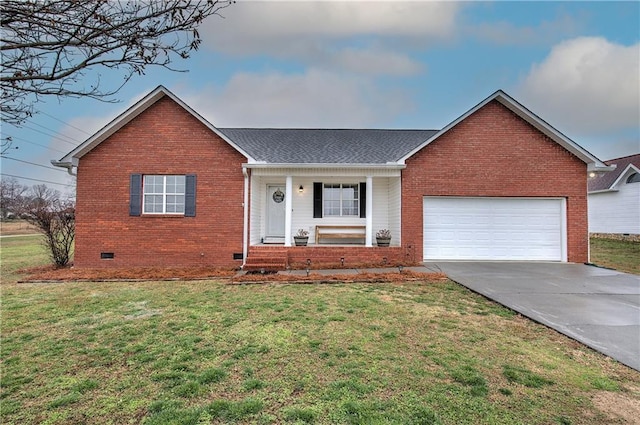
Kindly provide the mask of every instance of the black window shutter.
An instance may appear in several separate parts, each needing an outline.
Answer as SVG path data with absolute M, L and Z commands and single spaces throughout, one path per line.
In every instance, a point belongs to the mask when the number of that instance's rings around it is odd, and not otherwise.
M 360 211 L 360 218 L 366 218 L 366 183 L 361 182 L 359 186 L 360 196 L 360 203 L 359 207 Z
M 142 208 L 142 174 L 130 174 L 130 195 L 129 216 L 140 216 Z
M 314 189 L 313 198 L 314 205 L 313 212 L 313 218 L 323 218 L 323 184 L 320 182 L 314 182 L 313 185 Z
M 185 176 L 185 216 L 190 217 L 194 217 L 196 214 L 196 175 L 192 174 Z

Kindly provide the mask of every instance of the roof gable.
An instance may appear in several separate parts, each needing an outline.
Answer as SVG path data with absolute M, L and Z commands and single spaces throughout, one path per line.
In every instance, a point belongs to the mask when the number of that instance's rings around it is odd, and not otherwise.
M 567 150 L 587 164 L 589 171 L 607 171 L 611 169 L 596 157 L 570 139 L 536 115 L 503 91 L 498 90 L 439 131 L 432 136 L 432 137 L 400 159 L 403 163 L 409 158 L 444 134 L 471 115 L 492 101 L 497 101 L 511 111 Z
M 164 97 L 170 98 L 230 145 L 249 160 L 253 160 L 248 154 L 214 126 L 165 87 L 161 85 L 155 89 L 118 116 L 58 161 L 51 161 L 55 165 L 69 168 L 72 166 L 77 166 L 79 159 L 119 130 Z
M 633 172 L 640 172 L 640 154 L 637 154 L 628 156 L 605 161 L 605 164 L 616 168 L 612 172 L 594 176 L 588 180 L 588 191 L 589 193 L 604 191 L 615 190 L 616 186 Z

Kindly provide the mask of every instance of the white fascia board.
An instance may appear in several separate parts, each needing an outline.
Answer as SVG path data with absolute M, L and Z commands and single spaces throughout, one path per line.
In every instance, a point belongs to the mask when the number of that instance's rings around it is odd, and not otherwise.
M 77 160 L 83 156 L 117 131 L 161 98 L 165 96 L 165 90 L 163 86 L 159 86 L 135 104 L 120 114 L 90 137 L 67 154 L 53 165 L 64 166 L 63 164 L 77 165 Z M 74 160 L 76 164 L 73 164 Z
M 405 164 L 391 163 L 381 164 L 377 163 L 373 164 L 359 164 L 337 163 L 276 163 L 256 162 L 242 163 L 243 168 L 248 168 L 255 169 L 264 168 L 266 169 L 271 168 L 294 169 L 329 169 L 338 168 L 361 169 L 369 169 L 400 170 L 406 168 Z
M 615 188 L 622 180 L 626 180 L 629 176 L 631 174 L 634 172 L 636 173 L 640 173 L 640 169 L 633 164 L 628 164 L 628 165 L 620 174 L 617 179 L 613 182 L 609 188 L 609 190 L 615 190 L 612 188 Z
M 576 156 L 588 165 L 588 171 L 609 171 L 613 168 L 609 167 L 600 160 L 550 125 L 525 107 L 503 91 L 498 90 L 449 124 L 399 160 L 398 162 L 402 163 L 455 126 L 480 109 L 492 101 L 496 100 L 550 138 Z
M 214 126 L 175 95 L 163 86 L 160 85 L 135 104 L 119 115 L 88 139 L 82 143 L 58 161 L 51 161 L 56 166 L 66 167 L 70 165 L 77 166 L 78 160 L 151 106 L 165 96 L 168 96 L 212 131 L 249 160 L 253 160 L 247 153 L 234 143 Z

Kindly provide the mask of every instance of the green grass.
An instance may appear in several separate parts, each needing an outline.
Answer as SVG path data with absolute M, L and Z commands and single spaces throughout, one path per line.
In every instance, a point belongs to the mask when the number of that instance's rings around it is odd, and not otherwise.
M 0 268 L 3 280 L 15 280 L 18 276 L 15 272 L 20 269 L 48 264 L 49 260 L 47 250 L 41 243 L 43 236 L 38 234 L 37 235 L 21 236 L 16 236 L 0 238 Z
M 615 393 L 615 398 L 640 403 L 640 375 L 540 325 L 531 322 L 451 282 L 414 282 L 398 284 L 264 285 L 227 285 L 213 281 L 22 284 L 10 283 L 3 277 L 0 411 L 2 423 L 171 424 L 248 423 L 271 424 L 600 424 L 612 420 L 592 402 L 596 394 Z M 9 252 L 13 249 L 3 245 L 2 254 Z
M 600 266 L 612 268 L 624 272 L 636 274 L 640 274 L 640 242 L 626 241 L 592 237 L 590 240 L 591 246 L 591 262 Z

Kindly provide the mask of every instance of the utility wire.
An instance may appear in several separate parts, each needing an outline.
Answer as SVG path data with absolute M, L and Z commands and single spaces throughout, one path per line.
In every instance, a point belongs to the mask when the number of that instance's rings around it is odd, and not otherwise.
M 77 144 L 81 143 L 82 142 L 72 137 L 62 134 L 59 132 L 51 128 L 36 122 L 32 119 L 27 119 L 26 121 L 49 132 L 53 134 L 53 136 L 60 138 L 67 139 L 67 140 Z
M 5 176 L 17 178 L 34 181 L 42 182 L 47 183 L 64 186 L 71 187 L 76 186 L 73 184 L 66 184 L 44 180 L 26 177 L 9 174 L 3 173 L 0 175 Z
M 59 122 L 77 130 L 89 136 L 92 134 L 80 128 L 68 123 L 61 120 L 43 111 L 37 111 L 37 113 L 40 113 L 49 117 Z
M 75 148 L 78 144 L 82 143 L 80 142 L 75 143 L 68 140 L 66 140 L 58 136 L 50 134 L 45 132 L 23 124 L 22 127 L 32 130 L 47 136 L 55 138 L 64 142 L 73 145 Z
M 0 158 L 15 161 L 32 165 L 37 166 L 48 169 L 54 170 L 56 171 L 67 172 L 67 171 L 60 168 L 53 167 L 51 166 L 47 166 L 27 161 L 9 157 L 5 156 L 0 156 Z
M 10 136 L 12 140 L 18 140 L 23 142 L 41 147 L 50 150 L 66 154 L 67 152 L 54 148 L 43 145 L 20 137 L 14 136 Z

